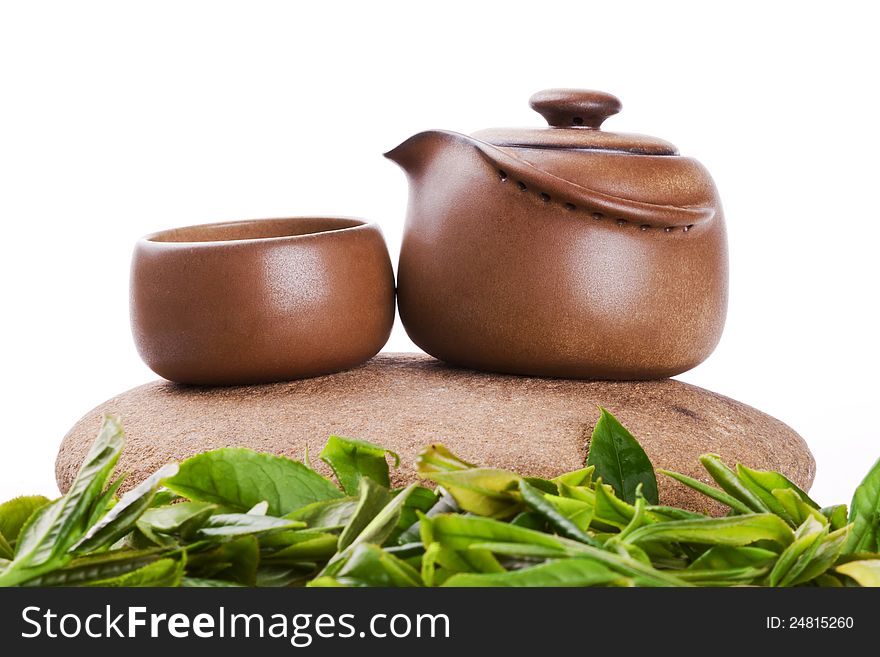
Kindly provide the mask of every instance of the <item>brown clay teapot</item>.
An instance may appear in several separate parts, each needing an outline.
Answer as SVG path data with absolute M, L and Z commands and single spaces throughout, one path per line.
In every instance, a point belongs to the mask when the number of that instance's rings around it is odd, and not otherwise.
M 385 155 L 404 168 L 410 180 L 410 196 L 398 271 L 398 302 L 401 319 L 411 339 L 426 352 L 449 363 L 486 370 L 526 375 L 613 379 L 645 379 L 672 376 L 696 366 L 711 353 L 721 336 L 726 314 L 728 269 L 725 227 L 718 193 L 708 171 L 696 160 L 681 156 L 673 145 L 656 137 L 600 131 L 602 121 L 622 108 L 618 99 L 602 92 L 556 89 L 535 93 L 530 103 L 551 125 L 538 129 L 491 129 L 469 136 L 443 130 L 418 133 Z

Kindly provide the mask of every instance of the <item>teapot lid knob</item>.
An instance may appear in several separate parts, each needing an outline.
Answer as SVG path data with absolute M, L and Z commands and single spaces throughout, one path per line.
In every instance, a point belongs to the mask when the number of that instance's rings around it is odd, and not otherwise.
M 623 106 L 618 98 L 605 92 L 573 89 L 547 89 L 534 94 L 530 99 L 530 107 L 542 115 L 552 127 L 581 127 L 591 129 L 599 129 L 602 123 L 610 116 L 619 112 Z

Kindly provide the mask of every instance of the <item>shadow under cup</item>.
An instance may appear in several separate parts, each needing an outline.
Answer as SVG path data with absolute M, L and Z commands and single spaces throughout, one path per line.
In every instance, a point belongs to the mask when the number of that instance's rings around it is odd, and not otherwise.
M 132 331 L 139 354 L 153 371 L 171 381 L 190 384 L 228 385 L 262 383 L 310 377 L 351 368 L 373 357 L 388 341 L 394 318 L 394 281 L 390 258 L 381 232 L 375 224 L 348 218 L 299 217 L 201 225 L 164 231 L 141 238 L 135 246 L 131 271 L 130 302 Z

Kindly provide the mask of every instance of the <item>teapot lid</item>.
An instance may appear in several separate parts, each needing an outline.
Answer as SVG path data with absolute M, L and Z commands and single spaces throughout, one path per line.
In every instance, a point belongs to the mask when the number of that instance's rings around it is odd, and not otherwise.
M 620 100 L 611 94 L 598 91 L 570 89 L 548 89 L 534 94 L 530 99 L 530 106 L 547 120 L 549 128 L 500 128 L 481 130 L 472 137 L 499 147 L 606 150 L 648 155 L 678 155 L 678 150 L 673 144 L 658 138 L 643 135 L 602 131 L 599 126 L 610 116 L 619 112 L 622 106 Z

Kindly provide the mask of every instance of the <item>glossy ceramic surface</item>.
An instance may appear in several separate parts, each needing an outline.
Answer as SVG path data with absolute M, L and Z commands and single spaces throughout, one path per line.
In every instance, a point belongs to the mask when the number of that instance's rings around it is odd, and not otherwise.
M 135 248 L 131 272 L 131 324 L 137 348 L 144 361 L 156 373 L 172 381 L 193 384 L 246 384 L 296 379 L 338 371 L 358 365 L 375 355 L 388 340 L 394 317 L 394 285 L 392 267 L 383 236 L 377 226 L 356 219 L 302 217 L 204 225 L 163 231 L 140 239 Z
M 720 199 L 708 171 L 696 160 L 680 156 L 673 144 L 651 137 L 600 131 L 603 120 L 620 109 L 620 101 L 606 93 L 571 90 L 549 90 L 532 96 L 532 106 L 550 121 L 546 129 L 486 130 L 473 137 L 446 131 L 421 132 L 385 155 L 404 168 L 412 186 L 398 272 L 398 306 L 404 326 L 415 343 L 432 355 L 450 363 L 485 370 L 530 375 L 604 379 L 646 379 L 667 377 L 688 370 L 707 358 L 720 338 L 726 316 L 728 269 L 726 235 Z

